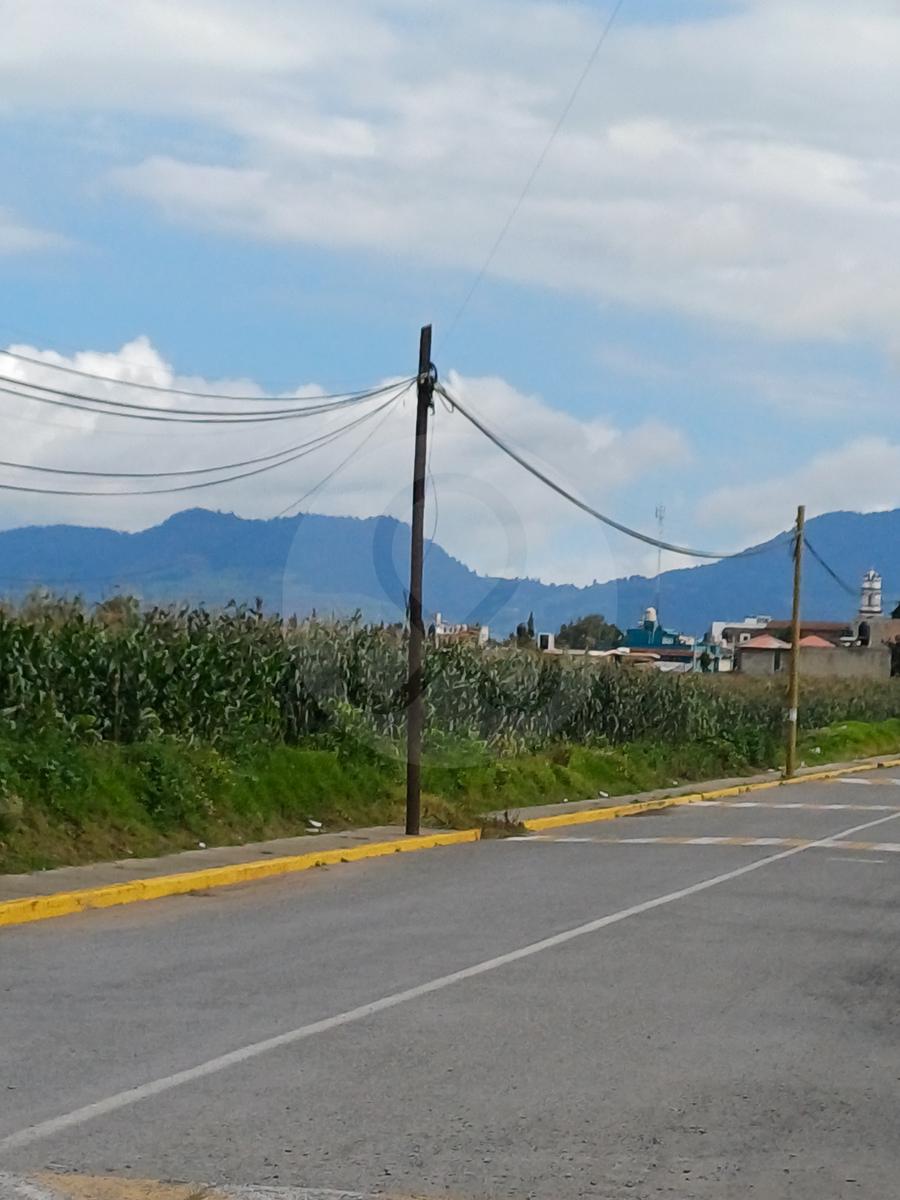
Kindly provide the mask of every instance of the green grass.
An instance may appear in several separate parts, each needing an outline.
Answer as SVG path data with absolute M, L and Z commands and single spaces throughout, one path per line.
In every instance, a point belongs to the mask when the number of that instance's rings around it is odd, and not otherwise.
M 805 765 L 812 766 L 822 763 L 900 752 L 900 718 L 873 723 L 847 721 L 838 723 L 825 729 L 805 734 L 800 740 L 799 746 L 800 756 Z
M 371 746 L 310 747 L 260 746 L 239 753 L 167 739 L 125 746 L 107 742 L 84 744 L 56 734 L 36 740 L 10 736 L 0 739 L 0 872 L 13 872 L 132 856 L 143 857 L 206 844 L 230 844 L 305 833 L 309 817 L 322 822 L 327 830 L 396 823 L 403 818 L 404 768 L 396 748 L 378 754 Z M 746 748 L 716 739 L 678 747 L 644 743 L 605 747 L 560 744 L 538 752 L 499 755 L 481 742 L 447 742 L 423 764 L 423 813 L 426 824 L 454 828 L 472 827 L 489 812 L 522 809 L 531 805 L 589 798 L 602 792 L 615 796 L 779 766 L 780 746 L 762 742 L 749 757 Z M 808 765 L 900 751 L 900 718 L 876 723 L 844 722 L 803 736 L 800 755 Z

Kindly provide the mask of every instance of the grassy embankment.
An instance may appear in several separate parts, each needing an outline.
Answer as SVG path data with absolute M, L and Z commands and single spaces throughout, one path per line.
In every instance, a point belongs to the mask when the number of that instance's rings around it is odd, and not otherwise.
M 402 632 L 356 623 L 284 622 L 255 610 L 153 609 L 121 596 L 89 612 L 77 602 L 41 597 L 13 611 L 0 607 L 0 871 L 10 871 L 274 836 L 304 832 L 309 816 L 332 828 L 394 822 L 400 816 L 403 792 L 402 738 L 405 721 L 406 649 Z M 487 812 L 606 793 L 616 795 L 778 766 L 783 726 L 784 692 L 780 681 L 666 676 L 551 658 L 534 652 L 451 647 L 429 650 L 426 659 L 425 817 L 435 825 L 469 826 Z M 900 682 L 807 681 L 799 708 L 807 757 L 814 762 L 900 748 Z
M 403 767 L 396 755 L 284 746 L 261 747 L 239 754 L 167 740 L 138 745 L 84 744 L 59 735 L 36 742 L 6 738 L 0 744 L 0 871 L 11 872 L 130 856 L 141 857 L 194 846 L 200 841 L 213 845 L 302 833 L 310 816 L 324 823 L 326 829 L 393 823 L 402 819 Z M 602 791 L 614 796 L 773 766 L 780 757 L 774 744 L 767 760 L 750 763 L 726 743 L 697 743 L 681 748 L 636 742 L 615 747 L 554 746 L 538 752 L 498 757 L 481 744 L 460 745 L 424 766 L 425 822 L 438 826 L 470 827 L 489 811 L 595 796 Z M 848 722 L 803 735 L 803 758 L 811 764 L 900 751 L 900 718 L 881 722 Z

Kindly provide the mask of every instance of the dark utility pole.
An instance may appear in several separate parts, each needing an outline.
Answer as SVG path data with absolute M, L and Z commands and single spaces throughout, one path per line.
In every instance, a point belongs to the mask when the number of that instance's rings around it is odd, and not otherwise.
M 420 831 L 421 805 L 421 760 L 424 720 L 423 672 L 424 660 L 423 583 L 425 484 L 427 449 L 428 417 L 433 404 L 435 373 L 431 361 L 432 327 L 422 327 L 420 336 L 412 508 L 409 603 L 409 643 L 407 701 L 407 757 L 406 834 L 416 837 Z
M 785 777 L 790 778 L 795 775 L 797 763 L 797 746 L 798 724 L 801 623 L 800 607 L 802 564 L 805 524 L 805 506 L 798 506 L 794 547 L 794 568 L 789 686 L 788 691 L 787 734 Z

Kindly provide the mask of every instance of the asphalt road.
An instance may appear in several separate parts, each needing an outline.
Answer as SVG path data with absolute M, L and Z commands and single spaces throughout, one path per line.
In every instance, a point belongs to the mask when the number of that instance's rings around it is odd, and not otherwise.
M 281 880 L 8 929 L 0 934 L 0 1173 L 0 1195 L 36 1197 L 12 1181 L 44 1168 L 94 1175 L 423 1196 L 715 1200 L 833 1200 L 900 1196 L 900 771 L 878 771 L 848 782 L 806 784 L 727 802 L 560 830 L 542 838 L 489 842 L 327 869 Z

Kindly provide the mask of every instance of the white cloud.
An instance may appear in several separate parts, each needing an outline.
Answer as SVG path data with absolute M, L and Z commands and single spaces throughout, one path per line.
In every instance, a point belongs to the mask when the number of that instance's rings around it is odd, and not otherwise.
M 18 221 L 8 210 L 0 208 L 0 256 L 28 253 L 66 245 L 65 239 L 54 233 L 31 227 Z
M 271 241 L 375 252 L 469 272 L 477 271 L 528 177 L 605 18 L 601 7 L 553 0 L 344 0 L 340 7 L 307 0 L 82 0 L 15 0 L 5 8 L 0 64 L 5 79 L 1 113 L 65 114 L 84 159 L 116 192 L 149 203 L 173 221 Z M 490 271 L 497 275 L 612 302 L 752 327 L 778 339 L 869 338 L 896 354 L 900 345 L 900 154 L 893 131 L 899 118 L 900 7 L 895 0 L 734 0 L 711 19 L 642 24 L 640 5 L 625 7 Z M 900 504 L 891 378 L 816 365 L 780 366 L 779 353 L 735 352 L 733 336 L 701 362 L 667 362 L 602 343 L 592 353 L 607 369 L 658 385 L 721 382 L 722 405 L 752 402 L 792 421 L 884 431 L 814 458 L 791 477 L 730 485 L 703 501 L 698 512 L 740 545 L 784 527 L 799 499 L 815 510 Z M 570 512 L 438 406 L 433 471 L 450 500 L 441 506 L 439 540 L 474 566 L 582 581 L 653 566 L 645 551 L 617 548 L 614 561 L 598 528 L 596 560 L 572 548 Z M 626 428 L 569 417 L 495 379 L 456 380 L 482 412 L 602 506 L 660 464 L 689 453 L 675 430 L 647 425 Z M 182 432 L 175 447 L 153 426 L 128 435 L 122 422 L 25 409 L 19 429 L 21 460 L 116 465 L 125 456 L 176 466 L 242 457 L 277 445 L 280 432 Z M 196 500 L 263 517 L 279 510 L 347 452 L 339 449 L 232 490 L 139 500 L 103 501 L 8 501 L 0 516 L 6 523 L 63 518 L 136 528 Z M 392 504 L 406 517 L 409 411 L 392 419 L 314 503 L 324 511 L 370 514 Z M 112 356 L 79 355 L 85 369 L 169 383 L 174 375 L 150 344 L 139 340 Z M 39 249 L 59 241 L 0 210 L 0 254 Z M 527 555 L 507 559 L 510 505 L 527 531 Z M 253 390 L 251 381 L 221 386 Z
M 718 489 L 705 498 L 697 508 L 701 521 L 732 529 L 735 548 L 763 540 L 777 530 L 790 527 L 798 504 L 805 503 L 809 517 L 835 510 L 882 511 L 900 507 L 900 444 L 876 435 L 860 437 L 836 449 L 819 454 L 789 474 L 759 482 Z
M 339 8 L 303 0 L 150 2 L 19 0 L 6 17 L 0 56 L 7 102 L 42 109 L 164 116 L 194 125 L 197 147 L 174 150 L 163 141 L 141 161 L 120 159 L 110 177 L 116 186 L 162 207 L 174 219 L 268 238 L 380 251 L 472 270 L 479 267 L 537 158 L 606 15 L 601 9 L 541 0 L 441 0 L 427 6 L 404 0 L 346 0 Z M 892 132 L 900 115 L 895 69 L 900 58 L 900 11 L 893 0 L 743 0 L 708 20 L 641 24 L 639 7 L 614 28 L 491 270 L 508 278 L 755 327 L 777 337 L 871 337 L 891 346 L 900 314 L 900 286 L 893 266 L 900 251 L 900 155 Z
M 612 551 L 601 526 L 592 524 L 501 453 L 438 398 L 433 423 L 430 473 L 438 494 L 438 543 L 480 572 L 536 576 L 574 583 L 613 577 L 644 565 L 644 549 L 616 543 Z M 303 510 L 365 517 L 385 511 L 409 520 L 414 404 L 411 394 L 379 424 L 380 417 L 332 445 L 281 469 L 212 489 L 153 496 L 65 497 L 0 492 L 0 526 L 65 522 L 134 530 L 152 524 L 179 510 L 196 505 L 232 510 L 246 517 L 272 517 L 327 477 L 357 444 L 361 451 L 305 502 Z M 241 461 L 304 442 L 353 418 L 357 412 L 286 423 L 228 428 L 140 422 L 20 402 L 9 417 L 5 458 L 26 464 L 105 471 L 169 471 Z M 664 462 L 689 460 L 689 449 L 679 432 L 654 421 L 620 429 L 601 417 L 585 420 L 549 407 L 539 396 L 523 394 L 500 378 L 467 378 L 450 374 L 448 389 L 553 475 L 596 505 L 616 507 L 616 494 Z M 112 353 L 85 351 L 69 357 L 23 345 L 9 346 L 13 353 L 123 381 L 216 392 L 261 395 L 250 380 L 208 380 L 177 375 L 146 338 L 138 338 Z M 20 380 L 159 407 L 204 408 L 205 402 L 100 384 L 5 356 L 2 371 Z M 111 491 L 163 487 L 181 480 L 105 481 L 4 470 L 4 481 L 26 485 Z M 575 547 L 567 537 L 575 521 L 584 527 Z M 306 383 L 295 394 L 312 397 L 322 390 Z M 216 399 L 213 408 L 247 408 Z M 428 529 L 435 515 L 433 492 L 429 500 Z

